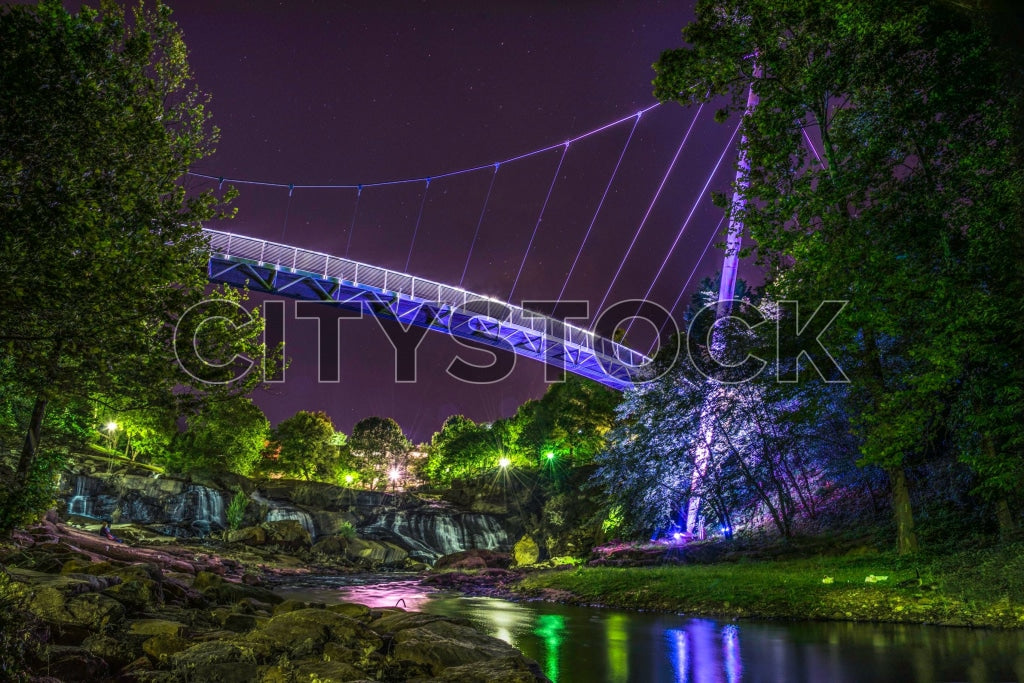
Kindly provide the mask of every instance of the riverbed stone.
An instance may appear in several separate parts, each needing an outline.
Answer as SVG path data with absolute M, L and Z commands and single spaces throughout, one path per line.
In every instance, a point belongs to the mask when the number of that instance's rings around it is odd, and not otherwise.
M 141 646 L 143 651 L 155 661 L 160 663 L 168 660 L 175 655 L 191 647 L 193 643 L 186 639 L 172 635 L 168 635 L 164 634 L 151 637 L 144 641 Z
M 184 624 L 177 621 L 162 619 L 139 619 L 128 622 L 128 632 L 133 635 L 146 636 L 180 636 L 185 632 L 186 628 Z
M 266 521 L 261 525 L 267 535 L 267 544 L 293 549 L 311 547 L 311 537 L 309 532 L 299 521 L 292 519 Z
M 403 629 L 394 635 L 394 658 L 428 666 L 432 675 L 437 676 L 446 668 L 496 659 L 517 658 L 527 661 L 518 651 L 503 641 L 483 634 L 471 627 L 440 619 L 414 628 Z
M 335 603 L 326 607 L 327 610 L 356 620 L 365 623 L 370 620 L 371 612 L 370 608 L 364 605 L 356 603 Z
M 535 683 L 549 680 L 543 673 L 537 663 L 520 656 L 512 656 L 482 661 L 446 668 L 435 677 L 428 680 L 448 683 Z
M 249 641 L 266 645 L 274 651 L 282 652 L 293 658 L 302 658 L 321 654 L 327 642 L 342 644 L 355 653 L 351 661 L 365 661 L 371 653 L 382 649 L 384 644 L 380 636 L 355 619 L 324 609 L 309 608 L 276 615 L 258 629 L 249 634 Z
M 345 550 L 345 555 L 351 560 L 368 565 L 401 565 L 408 556 L 408 552 L 392 542 L 368 540 L 353 537 L 348 543 Z
M 215 640 L 196 644 L 172 656 L 173 667 L 177 673 L 191 677 L 186 680 L 205 681 L 239 681 L 252 680 L 251 674 L 255 672 L 255 655 L 252 647 L 231 641 Z M 235 674 L 229 673 L 232 666 L 235 670 Z M 249 674 L 249 678 L 237 676 Z M 252 670 L 244 665 L 252 665 Z M 228 671 L 223 670 L 226 666 Z
M 261 546 L 267 544 L 267 533 L 261 526 L 252 526 L 234 530 L 229 530 L 225 532 L 224 538 L 227 543 L 238 543 L 255 546 Z

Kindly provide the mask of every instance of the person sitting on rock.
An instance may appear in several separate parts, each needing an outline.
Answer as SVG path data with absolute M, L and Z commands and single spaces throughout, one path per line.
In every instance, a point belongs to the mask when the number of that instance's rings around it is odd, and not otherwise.
M 104 522 L 100 530 L 99 534 L 109 540 L 119 543 L 123 543 L 123 540 L 115 536 L 112 532 L 110 526 L 108 522 Z

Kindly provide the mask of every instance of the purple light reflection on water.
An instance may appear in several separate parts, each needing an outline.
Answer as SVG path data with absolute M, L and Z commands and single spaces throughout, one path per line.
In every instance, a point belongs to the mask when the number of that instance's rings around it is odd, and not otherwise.
M 350 582 L 343 581 L 345 577 L 340 577 L 334 581 L 321 583 L 306 582 L 279 591 L 283 595 L 295 599 L 316 602 L 349 602 L 363 604 L 370 608 L 399 607 L 413 611 L 422 611 L 432 597 L 446 594 L 431 590 L 419 584 L 419 578 L 381 581 L 379 577 L 353 577 Z

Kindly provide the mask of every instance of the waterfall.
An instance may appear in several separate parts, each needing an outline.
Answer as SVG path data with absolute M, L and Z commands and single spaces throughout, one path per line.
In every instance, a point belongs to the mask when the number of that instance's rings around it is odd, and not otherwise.
M 204 523 L 211 527 L 215 525 L 222 528 L 226 526 L 226 518 L 223 506 L 223 499 L 220 492 L 197 484 L 193 489 L 197 498 L 195 521 L 201 524 Z
M 506 532 L 495 517 L 472 513 L 427 512 L 394 510 L 388 512 L 373 523 L 359 530 L 369 535 L 381 534 L 397 536 L 409 549 L 412 557 L 432 562 L 441 556 L 468 549 L 482 549 L 495 550 L 508 549 L 510 542 Z
M 82 475 L 78 475 L 76 479 L 74 495 L 69 499 L 68 506 L 68 515 L 92 516 L 90 513 L 91 503 L 86 487 L 87 479 Z

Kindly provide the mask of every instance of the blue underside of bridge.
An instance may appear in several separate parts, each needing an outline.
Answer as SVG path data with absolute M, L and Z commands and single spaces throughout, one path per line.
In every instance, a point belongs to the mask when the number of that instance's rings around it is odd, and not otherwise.
M 485 297 L 475 299 L 471 296 L 461 305 L 434 301 L 345 279 L 219 252 L 214 242 L 208 268 L 210 281 L 300 300 L 314 301 L 344 309 L 396 321 L 407 327 L 412 325 L 443 333 L 536 360 L 594 380 L 606 386 L 620 390 L 631 387 L 640 379 L 643 366 L 651 359 L 593 334 L 585 345 L 566 340 L 568 324 L 536 314 L 538 331 L 513 322 L 513 308 L 522 321 L 523 310 Z M 630 355 L 631 364 L 621 360 L 624 351 Z

